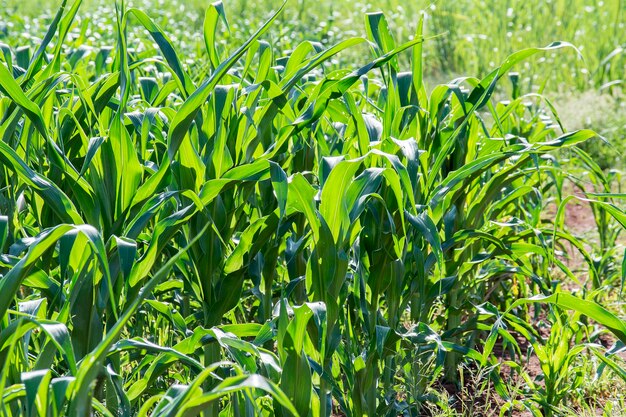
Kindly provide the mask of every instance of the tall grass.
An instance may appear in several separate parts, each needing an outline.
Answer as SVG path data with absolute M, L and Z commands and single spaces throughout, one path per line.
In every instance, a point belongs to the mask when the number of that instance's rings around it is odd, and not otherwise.
M 240 45 L 225 47 L 218 39 L 222 27 L 231 24 L 221 1 L 207 7 L 202 26 L 203 60 L 190 63 L 148 12 L 119 5 L 114 10 L 115 43 L 85 52 L 81 46 L 89 30 L 85 23 L 78 38 L 73 35 L 81 0 L 60 6 L 38 48 L 29 52 L 4 47 L 0 69 L 0 250 L 0 390 L 2 415 L 96 415 L 207 416 L 274 415 L 326 416 L 421 415 L 424 405 L 437 402 L 435 385 L 443 380 L 458 382 L 458 367 L 463 361 L 486 369 L 502 397 L 508 399 L 493 350 L 496 340 L 521 353 L 507 325 L 544 347 L 529 322 L 528 304 L 548 303 L 559 318 L 561 309 L 574 310 L 605 326 L 622 342 L 626 341 L 626 323 L 593 301 L 601 290 L 619 285 L 625 273 L 616 264 L 621 254 L 607 251 L 625 225 L 622 194 L 612 192 L 611 180 L 577 145 L 597 135 L 592 130 L 566 131 L 546 98 L 517 87 L 510 101 L 498 102 L 494 96 L 498 84 L 519 82 L 511 70 L 535 55 L 576 53 L 570 44 L 558 42 L 513 53 L 482 78 L 464 77 L 426 89 L 424 47 L 436 39 L 424 35 L 422 19 L 411 42 L 397 43 L 383 13 L 365 14 L 365 37 L 352 37 L 329 47 L 305 40 L 285 56 L 264 40 L 280 20 L 280 8 Z M 578 157 L 602 189 L 581 196 L 595 206 L 604 258 L 598 262 L 585 245 L 563 227 L 562 214 L 571 198 L 563 194 L 563 183 L 576 175 L 555 157 L 567 149 Z M 558 254 L 564 242 L 570 242 L 586 261 L 590 281 L 578 297 L 560 291 L 555 276 L 577 278 Z M 527 398 L 523 406 L 550 416 L 565 397 L 560 390 L 570 374 L 550 374 L 554 361 L 546 360 L 550 389 Z M 370 50 L 357 67 L 334 69 L 328 63 L 359 45 Z M 616 357 L 596 351 L 609 368 L 624 375 Z M 138 31 L 160 51 L 128 40 Z M 541 215 L 554 198 L 558 207 L 554 220 Z M 552 342 L 540 351 L 548 358 Z

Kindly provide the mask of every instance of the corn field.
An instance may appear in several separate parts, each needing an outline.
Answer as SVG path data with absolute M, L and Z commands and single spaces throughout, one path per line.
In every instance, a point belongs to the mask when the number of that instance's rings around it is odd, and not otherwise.
M 546 93 L 527 89 L 518 71 L 527 61 L 547 56 L 579 56 L 578 47 L 562 41 L 517 50 L 477 76 L 462 76 L 438 85 L 427 85 L 424 47 L 445 42 L 445 35 L 426 33 L 424 15 L 416 20 L 411 39 L 402 43 L 383 12 L 368 12 L 363 18 L 366 36 L 344 37 L 331 44 L 305 40 L 287 49 L 266 41 L 279 28 L 284 5 L 235 43 L 228 2 L 206 5 L 193 53 L 174 42 L 149 11 L 117 4 L 109 12 L 114 25 L 102 29 L 107 45 L 83 47 L 95 22 L 77 23 L 82 0 L 63 0 L 32 47 L 0 42 L 0 416 L 221 416 L 332 416 L 511 415 L 560 416 L 586 408 L 575 400 L 589 379 L 626 385 L 626 321 L 621 300 L 626 268 L 623 239 L 626 217 L 620 167 L 606 171 L 581 145 L 606 140 L 591 129 L 568 130 Z M 484 411 L 467 411 L 460 394 L 467 386 L 468 374 L 482 376 L 474 389 L 494 396 Z M 570 208 L 582 204 L 591 210 L 594 238 L 579 235 L 566 224 Z M 531 375 L 524 365 L 531 355 L 541 371 Z M 601 85 L 621 77 L 619 69 L 606 72 Z M 603 407 L 626 407 L 600 398 Z M 222 42 L 231 27 L 231 43 Z

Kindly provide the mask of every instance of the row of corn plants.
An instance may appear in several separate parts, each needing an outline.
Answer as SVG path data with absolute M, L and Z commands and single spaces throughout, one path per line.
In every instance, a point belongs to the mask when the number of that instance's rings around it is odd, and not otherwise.
M 490 369 L 489 376 L 510 408 L 519 405 L 508 396 L 493 347 L 499 341 L 521 356 L 512 329 L 528 338 L 545 359 L 545 384 L 523 400 L 521 406 L 549 416 L 566 396 L 564 377 L 555 370 L 552 346 L 532 329 L 530 306 L 551 305 L 557 333 L 565 325 L 562 310 L 574 310 L 587 329 L 589 317 L 609 329 L 618 340 L 626 341 L 626 323 L 596 303 L 604 288 L 617 288 L 625 277 L 615 245 L 626 218 L 611 179 L 576 145 L 596 136 L 591 130 L 566 132 L 548 99 L 536 94 L 522 95 L 516 87 L 510 102 L 494 101 L 497 85 L 518 82 L 509 70 L 529 57 L 572 46 L 562 43 L 516 52 L 483 78 L 463 77 L 429 89 L 423 83 L 423 22 L 410 42 L 397 44 L 382 12 L 365 15 L 366 38 L 349 38 L 327 48 L 315 42 L 302 42 L 285 56 L 262 39 L 280 15 L 281 8 L 238 48 L 224 49 L 217 38 L 228 22 L 222 2 L 208 6 L 203 23 L 204 61 L 192 73 L 165 31 L 143 10 L 116 6 L 116 43 L 91 56 L 65 45 L 82 1 L 62 2 L 38 48 L 25 58 L 10 47 L 0 49 L 0 99 L 0 411 L 5 416 L 194 416 L 326 416 L 422 415 L 427 404 L 438 404 L 437 383 L 457 383 L 462 362 Z M 601 234 L 601 260 L 563 226 L 563 213 L 571 199 L 563 191 L 565 180 L 578 184 L 591 205 Z M 578 280 L 560 255 L 567 243 L 585 259 L 589 276 L 578 298 L 562 291 L 556 277 Z M 329 69 L 329 61 L 360 44 L 372 52 L 357 68 Z M 596 194 L 558 159 L 566 151 L 593 173 Z M 615 351 L 590 347 L 614 373 L 625 376 Z M 130 48 L 126 36 L 133 25 L 157 48 Z M 545 218 L 545 207 L 557 202 L 556 218 Z M 399 55 L 409 56 L 411 66 L 403 72 Z

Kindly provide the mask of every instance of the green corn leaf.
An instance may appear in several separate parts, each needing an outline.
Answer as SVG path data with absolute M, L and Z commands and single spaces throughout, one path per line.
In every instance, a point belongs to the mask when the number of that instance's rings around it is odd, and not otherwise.
M 253 42 L 254 42 L 268 29 L 271 24 L 278 16 L 284 7 L 284 3 L 275 14 L 262 25 L 260 29 L 253 35 L 225 61 L 221 63 L 204 83 L 190 95 L 177 112 L 170 126 L 168 141 L 168 151 L 169 157 L 173 160 L 191 124 L 200 108 L 206 101 L 219 81 L 227 72 L 243 55 Z
M 216 1 L 208 6 L 205 13 L 205 17 L 203 26 L 203 30 L 205 46 L 207 52 L 212 66 L 215 69 L 219 67 L 220 63 L 219 53 L 218 53 L 215 40 L 218 21 L 221 19 L 226 27 L 229 28 L 225 13 L 224 6 L 222 1 Z
M 27 409 L 29 414 L 34 415 L 45 415 L 48 407 L 48 388 L 51 378 L 51 374 L 50 370 L 38 370 L 29 372 L 22 373 L 21 378 L 26 390 Z
M 509 311 L 523 304 L 540 302 L 553 304 L 561 308 L 572 310 L 585 315 L 599 323 L 610 331 L 622 342 L 626 344 L 626 322 L 620 319 L 600 305 L 598 303 L 580 298 L 566 293 L 556 293 L 549 296 L 536 296 L 529 298 L 521 299 L 513 303 L 509 309 Z
M 23 110 L 25 114 L 39 132 L 44 138 L 48 137 L 47 127 L 40 108 L 24 94 L 22 89 L 5 66 L 0 64 L 0 90 L 5 94 L 17 105 Z

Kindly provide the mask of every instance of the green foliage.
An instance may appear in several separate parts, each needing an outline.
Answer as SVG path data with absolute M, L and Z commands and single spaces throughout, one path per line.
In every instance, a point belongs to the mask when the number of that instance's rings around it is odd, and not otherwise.
M 578 347 L 565 353 L 571 339 L 579 343 L 582 326 L 569 325 L 558 308 L 572 309 L 608 328 L 620 341 L 626 341 L 626 323 L 596 303 L 601 290 L 624 284 L 626 269 L 614 247 L 626 222 L 622 195 L 613 191 L 614 174 L 606 174 L 578 145 L 598 135 L 590 130 L 566 131 L 548 99 L 515 87 L 511 101 L 497 101 L 498 85 L 519 79 L 509 71 L 530 58 L 573 48 L 563 41 L 512 53 L 483 78 L 461 77 L 427 90 L 424 81 L 424 47 L 435 39 L 424 36 L 422 19 L 411 42 L 398 43 L 383 13 L 365 15 L 365 38 L 348 38 L 328 47 L 305 40 L 287 53 L 262 40 L 280 21 L 284 4 L 239 45 L 227 47 L 218 40 L 222 28 L 231 25 L 222 2 L 211 4 L 203 15 L 201 51 L 187 56 L 147 12 L 116 6 L 113 43 L 86 52 L 89 23 L 75 23 L 81 0 L 60 7 L 33 57 L 19 48 L 3 47 L 0 80 L 0 405 L 2 415 L 52 416 L 67 415 L 241 416 L 420 415 L 426 405 L 439 401 L 434 386 L 441 378 L 456 383 L 462 361 L 486 368 L 500 396 L 507 397 L 493 349 L 499 338 L 517 349 L 504 323 L 531 337 L 524 303 L 544 301 L 555 305 L 553 336 L 546 344 L 531 342 L 542 363 L 545 385 L 530 399 L 548 414 L 564 400 Z M 579 186 L 593 209 L 601 241 L 591 249 L 564 228 L 563 213 L 572 197 L 563 196 L 565 180 Z M 583 256 L 590 279 L 579 297 L 560 291 L 555 275 L 578 279 L 558 254 L 566 241 Z M 358 67 L 334 68 L 331 60 L 359 45 L 370 47 Z M 577 155 L 598 190 L 592 193 L 577 179 L 577 168 L 554 157 L 568 152 Z M 602 362 L 616 372 L 624 371 L 609 353 Z M 556 215 L 547 220 L 541 213 L 555 199 Z M 137 45 L 130 40 L 139 32 L 145 41 Z M 537 293 L 543 298 L 520 299 Z

